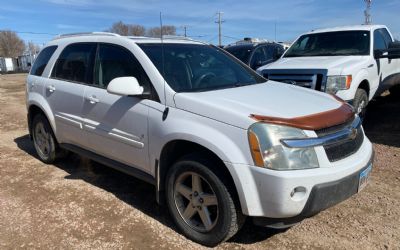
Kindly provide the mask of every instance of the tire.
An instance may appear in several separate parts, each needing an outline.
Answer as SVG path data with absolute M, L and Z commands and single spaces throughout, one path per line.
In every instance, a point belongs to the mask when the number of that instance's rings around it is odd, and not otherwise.
M 365 118 L 368 101 L 368 96 L 367 92 L 363 89 L 357 89 L 354 100 L 353 101 L 353 105 L 356 112 L 360 117 L 362 119 L 364 119 Z
M 38 114 L 33 118 L 32 125 L 32 135 L 33 139 L 34 147 L 39 158 L 43 163 L 49 164 L 53 163 L 60 157 L 67 155 L 66 151 L 59 148 L 55 137 L 51 127 L 46 117 L 42 114 Z
M 244 222 L 244 217 L 238 209 L 227 187 L 209 167 L 217 165 L 211 159 L 194 154 L 183 157 L 172 166 L 168 172 L 166 181 L 167 203 L 168 208 L 173 220 L 186 237 L 196 242 L 206 246 L 212 247 L 231 238 L 240 229 Z

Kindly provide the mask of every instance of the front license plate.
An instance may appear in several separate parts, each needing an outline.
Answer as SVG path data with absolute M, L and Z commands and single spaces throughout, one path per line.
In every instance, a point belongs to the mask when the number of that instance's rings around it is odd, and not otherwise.
M 367 184 L 370 174 L 370 173 L 372 169 L 372 162 L 368 167 L 359 174 L 359 179 L 358 192 L 360 192 Z

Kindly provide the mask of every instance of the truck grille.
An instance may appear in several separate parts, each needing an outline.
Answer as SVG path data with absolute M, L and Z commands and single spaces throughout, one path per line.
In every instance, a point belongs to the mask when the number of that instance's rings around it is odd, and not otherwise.
M 345 140 L 334 144 L 323 146 L 330 162 L 338 161 L 347 157 L 357 152 L 359 148 L 360 148 L 364 140 L 364 136 L 361 125 L 357 129 L 357 134 L 355 138 L 351 140 Z M 315 131 L 318 137 L 327 135 L 339 131 L 348 126 L 353 122 L 351 121 L 339 125 Z
M 266 78 L 270 80 L 286 83 L 298 86 L 304 87 L 321 91 L 324 91 L 325 83 L 326 70 L 269 70 L 267 69 L 262 71 L 262 75 Z

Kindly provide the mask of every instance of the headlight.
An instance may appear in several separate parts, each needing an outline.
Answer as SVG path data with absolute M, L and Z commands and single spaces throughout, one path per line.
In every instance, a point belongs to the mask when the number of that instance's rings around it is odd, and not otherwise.
M 319 166 L 318 160 L 314 148 L 288 148 L 281 143 L 281 139 L 287 139 L 294 138 L 298 139 L 307 137 L 302 130 L 290 127 L 261 123 L 255 123 L 248 129 L 249 143 L 253 159 L 256 166 L 277 170 L 290 170 L 301 169 L 318 168 Z
M 352 81 L 352 76 L 350 75 L 346 75 L 348 76 L 328 76 L 325 90 L 326 92 L 332 94 L 336 94 L 337 91 L 342 90 L 349 89 Z

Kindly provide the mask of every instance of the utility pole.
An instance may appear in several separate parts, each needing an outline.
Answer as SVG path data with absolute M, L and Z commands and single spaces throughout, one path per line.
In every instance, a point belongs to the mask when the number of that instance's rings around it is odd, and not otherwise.
M 364 1 L 366 4 L 366 10 L 364 11 L 365 19 L 365 24 L 367 25 L 372 23 L 372 20 L 370 12 L 372 3 L 372 0 L 364 0 Z
M 222 46 L 222 37 L 221 26 L 223 22 L 224 22 L 226 21 L 222 20 L 222 16 L 223 12 L 219 12 L 221 11 L 217 12 L 218 18 L 219 19 L 215 22 L 218 23 L 218 32 L 219 42 L 219 46 Z
M 185 25 L 183 26 L 184 32 L 184 37 L 187 37 L 187 26 Z

